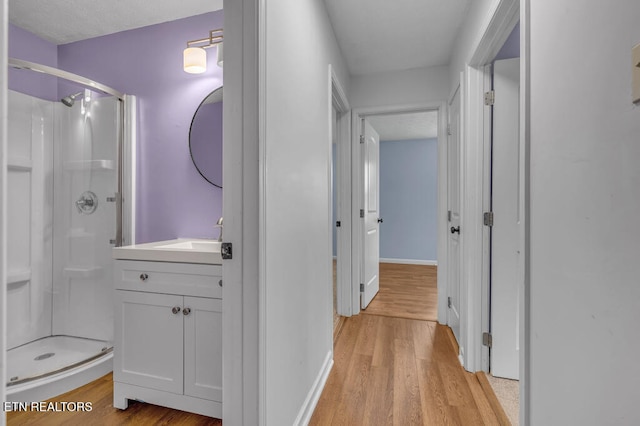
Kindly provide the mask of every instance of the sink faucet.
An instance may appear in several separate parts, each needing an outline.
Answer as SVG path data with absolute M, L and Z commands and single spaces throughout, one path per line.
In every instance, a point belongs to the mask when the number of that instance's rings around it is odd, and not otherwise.
M 220 242 L 222 242 L 223 234 L 223 217 L 220 217 L 218 220 L 216 225 L 215 228 L 219 228 L 220 230 L 218 240 Z

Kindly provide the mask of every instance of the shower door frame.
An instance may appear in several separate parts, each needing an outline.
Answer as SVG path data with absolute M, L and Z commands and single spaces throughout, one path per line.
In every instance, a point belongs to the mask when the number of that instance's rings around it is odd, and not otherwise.
M 76 74 L 45 65 L 13 58 L 8 58 L 8 66 L 17 69 L 25 69 L 46 74 L 80 84 L 91 90 L 96 90 L 115 97 L 120 101 L 119 119 L 121 124 L 118 134 L 117 150 L 118 172 L 118 192 L 116 198 L 116 246 L 135 244 L 135 187 L 134 169 L 135 165 L 135 96 L 127 95 L 115 89 Z

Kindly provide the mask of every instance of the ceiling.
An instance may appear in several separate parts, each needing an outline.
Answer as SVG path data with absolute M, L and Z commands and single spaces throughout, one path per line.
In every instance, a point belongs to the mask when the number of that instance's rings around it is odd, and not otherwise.
M 356 75 L 443 65 L 448 65 L 456 36 L 461 25 L 470 0 L 324 0 L 339 44 L 351 74 Z
M 448 64 L 455 39 L 470 0 L 324 0 L 339 44 L 351 74 L 356 75 L 442 65 Z M 223 0 L 191 0 L 169 1 L 135 0 L 9 0 L 9 21 L 56 44 L 63 44 L 182 18 L 222 9 Z
M 339 45 L 351 74 L 358 75 L 448 64 L 457 33 L 463 20 L 470 0 L 324 0 Z M 222 9 L 223 0 L 190 0 L 168 1 L 132 0 L 9 0 L 9 18 L 12 23 L 56 44 L 63 44 L 205 13 Z M 370 117 L 370 121 L 383 140 L 405 140 L 437 137 L 437 112 L 430 112 Z
M 132 29 L 174 20 L 222 9 L 223 0 L 191 0 L 169 1 L 137 0 L 9 0 L 9 21 L 14 24 L 58 45 Z
M 430 111 L 428 112 L 422 112 L 398 114 L 371 116 L 367 118 L 374 129 L 378 132 L 381 141 L 395 141 L 437 138 L 437 111 Z

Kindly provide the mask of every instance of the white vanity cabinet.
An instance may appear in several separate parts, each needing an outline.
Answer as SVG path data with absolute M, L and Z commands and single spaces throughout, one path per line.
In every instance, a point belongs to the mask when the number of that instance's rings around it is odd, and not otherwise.
M 115 408 L 126 409 L 131 399 L 219 418 L 222 414 L 222 271 L 221 265 L 124 260 L 116 260 L 114 264 L 115 289 L 114 402 Z

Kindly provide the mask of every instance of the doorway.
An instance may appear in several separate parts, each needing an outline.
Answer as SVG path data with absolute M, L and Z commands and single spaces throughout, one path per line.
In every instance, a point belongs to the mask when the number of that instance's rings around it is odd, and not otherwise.
M 357 110 L 353 112 L 352 158 L 353 180 L 353 259 L 354 273 L 352 307 L 354 313 L 365 313 L 399 315 L 403 317 L 435 321 L 439 320 L 444 281 L 437 272 L 441 247 L 446 245 L 446 193 L 436 183 L 446 178 L 446 144 L 444 140 L 446 125 L 446 103 L 414 107 L 387 107 Z M 419 299 L 405 290 L 402 286 L 405 277 L 429 284 L 418 289 L 424 296 Z M 373 143 L 367 144 L 368 134 L 362 131 L 367 126 L 379 136 L 376 156 L 367 151 Z M 367 296 L 363 305 L 361 296 L 369 283 L 377 277 L 381 290 Z M 378 234 L 379 240 L 373 248 L 365 240 L 373 234 Z M 365 192 L 375 185 L 380 191 L 372 198 L 367 198 Z

